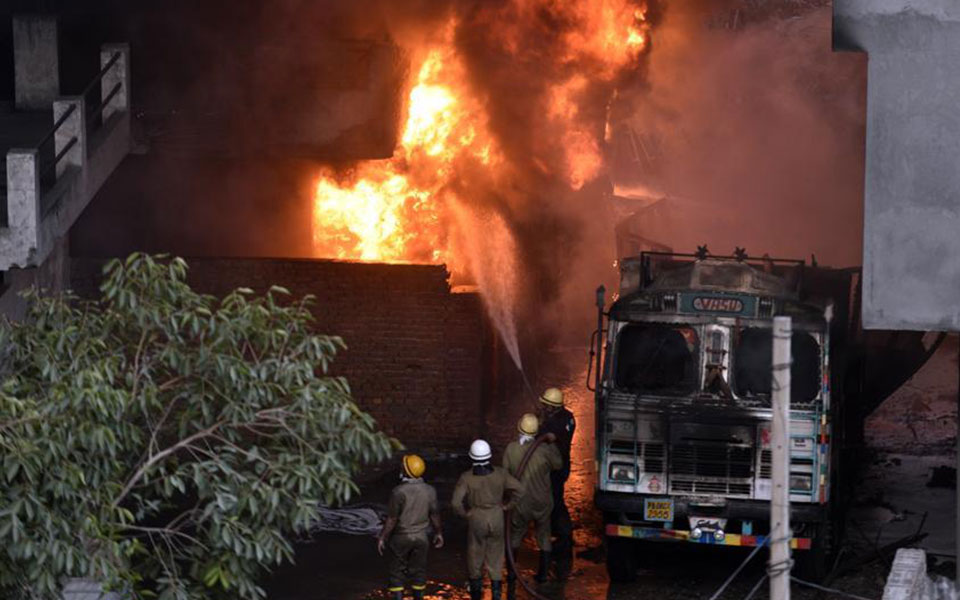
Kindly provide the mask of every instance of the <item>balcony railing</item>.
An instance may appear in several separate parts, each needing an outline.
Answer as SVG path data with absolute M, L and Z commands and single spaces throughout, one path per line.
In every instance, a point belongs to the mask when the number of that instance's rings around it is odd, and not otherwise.
M 35 146 L 9 150 L 6 157 L 4 178 L 5 190 L 0 199 L 0 270 L 15 266 L 36 266 L 44 260 L 55 237 L 63 235 L 86 205 L 92 195 L 129 149 L 129 48 L 125 45 L 106 45 L 101 50 L 101 69 L 78 96 L 59 98 L 53 102 L 53 125 Z M 49 224 L 43 224 L 54 212 L 58 214 Z M 122 128 L 121 139 L 116 137 L 118 127 Z M 116 121 L 115 115 L 120 115 L 126 120 Z

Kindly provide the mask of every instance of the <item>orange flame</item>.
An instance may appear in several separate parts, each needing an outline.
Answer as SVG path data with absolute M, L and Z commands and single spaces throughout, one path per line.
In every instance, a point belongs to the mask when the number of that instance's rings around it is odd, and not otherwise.
M 454 247 L 479 249 L 486 246 L 462 242 L 464 217 L 452 214 L 453 203 L 461 204 L 453 185 L 460 170 L 479 169 L 492 174 L 508 169 L 500 148 L 490 131 L 484 107 L 468 87 L 466 69 L 453 41 L 457 23 L 454 19 L 446 29 L 441 41 L 426 49 L 410 83 L 405 122 L 395 156 L 387 160 L 362 162 L 347 174 L 324 169 L 316 183 L 313 208 L 313 239 L 316 256 L 345 259 L 447 263 L 452 271 L 469 270 L 477 281 L 477 259 L 457 256 Z M 602 143 L 594 129 L 584 125 L 580 109 L 592 80 L 610 80 L 624 67 L 636 62 L 648 43 L 644 9 L 627 0 L 511 0 L 517 22 L 504 24 L 505 43 L 520 53 L 525 42 L 520 24 L 546 11 L 563 15 L 564 22 L 573 24 L 560 35 L 561 61 L 575 69 L 581 64 L 586 74 L 561 77 L 546 90 L 547 122 L 556 136 L 544 146 L 562 148 L 562 164 L 555 165 L 535 155 L 530 159 L 576 190 L 603 171 Z

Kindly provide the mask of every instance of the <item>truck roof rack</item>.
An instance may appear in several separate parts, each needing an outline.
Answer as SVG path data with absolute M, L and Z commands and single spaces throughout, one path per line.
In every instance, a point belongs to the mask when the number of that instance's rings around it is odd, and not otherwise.
M 621 272 L 628 271 L 638 271 L 639 289 L 644 289 L 653 283 L 658 272 L 688 266 L 700 261 L 725 262 L 741 264 L 753 269 L 775 275 L 783 279 L 793 292 L 799 295 L 802 287 L 804 268 L 806 264 L 804 260 L 770 257 L 766 255 L 759 257 L 749 257 L 744 249 L 738 247 L 732 255 L 711 255 L 706 246 L 699 246 L 696 253 L 689 253 L 654 251 L 644 251 L 637 257 L 626 258 L 620 261 Z

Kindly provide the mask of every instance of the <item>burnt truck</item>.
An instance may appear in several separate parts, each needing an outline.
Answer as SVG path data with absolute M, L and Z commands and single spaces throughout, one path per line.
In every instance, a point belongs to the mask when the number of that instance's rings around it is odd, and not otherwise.
M 733 256 L 711 256 L 703 246 L 696 254 L 649 252 L 620 261 L 620 290 L 606 312 L 603 288 L 598 289 L 598 326 L 594 338 L 588 384 L 595 391 L 597 479 L 594 502 L 603 513 L 609 577 L 618 582 L 634 578 L 643 550 L 653 542 L 684 542 L 729 547 L 764 545 L 768 536 L 771 490 L 771 438 L 772 326 L 774 316 L 789 315 L 793 323 L 790 412 L 790 493 L 795 567 L 808 579 L 823 579 L 842 524 L 846 393 L 859 385 L 845 380 L 850 368 L 849 350 L 855 347 L 857 280 L 855 270 L 809 268 L 803 261 L 748 257 L 741 248 Z

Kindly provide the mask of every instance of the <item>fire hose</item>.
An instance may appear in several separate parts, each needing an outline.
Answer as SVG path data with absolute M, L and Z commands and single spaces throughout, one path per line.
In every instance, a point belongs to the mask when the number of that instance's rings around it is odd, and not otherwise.
M 519 576 L 514 557 L 511 541 L 511 510 L 505 513 L 505 536 L 506 555 L 508 562 L 508 568 L 516 577 L 523 589 L 531 596 L 537 600 L 551 600 L 540 594 L 523 578 Z M 541 435 L 531 445 L 524 455 L 521 461 L 516 474 L 517 480 L 521 479 L 527 464 L 533 453 L 540 445 L 546 441 L 547 435 Z

